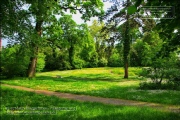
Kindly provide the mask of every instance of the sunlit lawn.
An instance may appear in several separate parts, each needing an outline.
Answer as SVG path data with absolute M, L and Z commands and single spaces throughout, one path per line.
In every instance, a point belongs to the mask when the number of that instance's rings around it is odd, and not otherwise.
M 4 83 L 23 86 L 36 89 L 41 89 L 60 92 L 65 92 L 69 93 L 82 94 L 88 95 L 105 97 L 112 98 L 118 98 L 134 100 L 145 101 L 159 103 L 176 105 L 180 105 L 180 91 L 166 90 L 142 90 L 138 89 L 139 85 L 139 83 L 144 80 L 143 79 L 138 77 L 138 73 L 142 70 L 139 68 L 129 68 L 129 79 L 123 79 L 123 75 L 124 71 L 123 68 L 89 68 L 85 69 L 78 70 L 58 71 L 38 73 L 37 76 L 36 80 L 30 80 L 19 78 L 21 79 L 9 80 L 3 80 L 2 82 Z M 61 76 L 63 78 L 57 78 L 57 76 Z
M 1 89 L 0 93 L 1 95 L 0 99 L 1 107 L 0 116 L 1 114 L 1 120 L 179 120 L 180 116 L 179 114 L 172 113 L 160 111 L 151 108 L 143 107 L 134 107 L 120 106 L 106 105 L 98 103 L 83 102 L 79 102 L 70 100 L 62 99 L 52 96 L 39 95 L 34 93 L 7 88 L 2 86 Z M 64 110 L 67 109 L 69 110 Z

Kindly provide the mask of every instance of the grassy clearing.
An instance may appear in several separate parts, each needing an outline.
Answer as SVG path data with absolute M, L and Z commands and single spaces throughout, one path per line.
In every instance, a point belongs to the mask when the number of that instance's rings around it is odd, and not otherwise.
M 179 120 L 180 116 L 179 114 L 172 113 L 159 111 L 154 109 L 145 107 L 141 108 L 137 107 L 132 107 L 118 106 L 106 105 L 98 103 L 80 102 L 62 99 L 52 96 L 51 98 L 50 96 L 38 95 L 34 93 L 27 92 L 8 88 L 6 87 L 1 87 L 1 100 L 0 98 L 1 106 L 1 119 L 4 120 L 10 120 L 14 119 L 21 120 L 27 119 L 25 120 L 57 120 L 61 119 L 72 120 L 113 120 L 113 119 L 132 120 Z M 76 109 L 70 110 L 60 110 L 60 108 L 74 108 Z M 23 108 L 26 108 L 24 111 L 27 111 L 23 113 L 22 114 Z M 40 110 L 36 108 L 42 108 L 45 110 Z M 59 108 L 55 110 L 50 108 Z M 28 108 L 32 110 L 28 111 L 27 109 Z M 37 113 L 39 114 L 34 114 Z
M 130 76 L 129 79 L 123 79 L 123 68 L 89 68 L 87 69 L 76 70 L 62 71 L 58 71 L 48 72 L 38 73 L 37 76 L 36 80 L 28 80 L 20 78 L 21 79 L 8 80 L 4 80 L 0 82 L 4 83 L 23 86 L 35 89 L 41 89 L 53 91 L 71 93 L 80 94 L 84 94 L 88 95 L 105 97 L 112 98 L 120 98 L 132 100 L 136 100 L 150 102 L 160 103 L 174 105 L 180 105 L 180 91 L 166 90 L 138 90 L 139 84 L 144 79 L 138 78 L 138 73 L 142 70 L 139 68 L 129 68 L 129 72 Z M 63 78 L 58 78 L 56 77 L 57 75 L 62 77 Z

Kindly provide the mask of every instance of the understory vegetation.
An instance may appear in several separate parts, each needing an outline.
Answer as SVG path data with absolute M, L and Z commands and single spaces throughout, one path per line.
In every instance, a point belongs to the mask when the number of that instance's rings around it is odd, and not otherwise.
M 143 89 L 167 89 L 176 90 L 180 90 L 180 60 L 172 59 L 175 57 L 171 56 L 171 58 L 158 59 L 155 61 L 153 61 L 153 63 L 151 67 L 147 67 L 142 69 L 142 71 L 139 75 L 150 79 L 149 81 L 143 82 L 140 84 L 140 88 Z

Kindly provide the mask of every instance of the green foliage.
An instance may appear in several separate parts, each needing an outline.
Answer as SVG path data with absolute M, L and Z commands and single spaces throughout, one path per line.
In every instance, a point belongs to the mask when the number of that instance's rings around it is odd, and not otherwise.
M 158 90 L 156 89 L 160 90 L 158 89 L 164 90 L 168 90 L 166 89 L 171 90 L 180 90 L 179 84 L 172 82 L 168 82 L 165 84 L 161 84 L 161 85 L 149 82 L 150 83 L 146 82 L 142 82 L 139 84 L 139 88 L 145 90 Z
M 62 61 L 62 64 L 61 61 L 57 61 L 60 63 L 61 67 L 60 66 L 59 70 L 68 70 L 72 69 L 72 68 L 71 64 L 67 61 Z
M 1 52 L 1 61 L 2 67 L 1 65 L 2 72 L 2 76 L 6 76 L 7 78 L 11 78 L 17 76 L 15 77 L 20 76 L 26 76 L 27 68 L 29 61 L 29 57 L 25 54 L 29 54 L 24 52 L 26 52 L 26 50 L 22 51 L 22 48 L 18 45 L 13 45 L 15 46 L 10 46 L 6 48 L 4 48 Z
M 136 43 L 133 43 L 132 46 L 130 54 L 130 65 L 133 66 L 142 66 L 142 60 L 144 56 L 143 57 L 144 48 L 144 44 L 142 40 L 138 39 L 137 41 L 136 39 Z
M 153 31 L 154 32 L 147 33 L 144 35 L 142 39 L 144 43 L 143 47 L 142 60 L 142 64 L 145 66 L 153 65 L 153 61 L 157 60 L 155 59 L 161 56 L 160 54 L 159 54 L 162 47 L 163 42 L 161 38 L 160 40 L 159 34 L 157 32 Z
M 99 68 L 100 67 L 104 67 L 107 66 L 108 61 L 107 60 L 107 59 L 103 57 L 103 58 L 100 59 L 98 63 Z
M 134 14 L 137 10 L 136 6 L 131 6 L 127 8 L 127 13 L 131 15 L 132 14 Z
M 45 55 L 43 53 L 39 53 L 38 56 L 37 64 L 36 69 L 37 72 L 39 72 L 43 70 L 45 66 Z
M 160 36 L 164 43 L 163 48 L 163 52 L 162 50 L 161 54 L 166 57 L 172 52 L 178 49 L 180 45 L 179 39 L 180 33 L 180 24 L 179 22 L 180 14 L 178 14 L 180 11 L 179 7 L 180 3 L 178 0 L 173 0 L 169 1 L 165 0 L 161 0 L 161 3 L 159 0 L 159 2 L 155 0 L 150 0 L 152 1 L 147 1 L 146 6 L 172 6 L 171 10 L 167 13 L 166 14 L 166 10 L 161 12 L 161 14 L 159 13 L 157 14 L 161 15 L 165 13 L 164 18 L 169 18 L 167 19 L 161 19 L 156 22 L 156 25 L 154 29 L 152 30 L 156 30 L 158 31 Z M 171 18 L 171 20 L 168 19 Z M 176 32 L 173 31 L 177 30 L 176 31 Z M 150 25 L 152 25 L 151 23 Z
M 72 68 L 72 67 L 69 62 L 68 59 L 67 55 L 60 52 L 61 51 L 56 50 L 58 51 L 55 51 L 55 55 L 57 53 L 57 55 L 55 56 L 51 55 L 54 53 L 50 53 L 46 55 L 45 70 L 68 70 Z M 58 53 L 59 52 L 59 55 Z
M 123 62 L 122 57 L 120 57 L 119 53 L 114 52 L 111 56 L 109 60 L 108 66 L 113 67 L 122 67 L 123 66 Z
M 80 69 L 84 67 L 85 65 L 85 61 L 81 59 L 77 58 L 75 58 L 73 63 L 76 69 Z
M 143 76 L 151 79 L 152 83 L 143 83 L 139 86 L 142 88 L 146 88 L 148 87 L 154 89 L 154 88 L 159 89 L 164 88 L 164 86 L 167 86 L 167 90 L 169 88 L 175 89 L 179 89 L 180 79 L 180 69 L 177 65 L 178 62 L 177 57 L 172 54 L 173 55 L 169 58 L 160 58 L 153 62 L 152 66 L 147 68 L 144 68 L 141 74 L 141 76 Z
M 105 33 L 107 32 L 103 31 L 103 27 L 105 26 L 103 22 L 99 22 L 96 20 L 95 19 L 90 27 L 89 25 L 89 31 L 91 35 L 93 40 L 94 40 L 95 44 L 94 42 L 95 46 L 95 49 L 98 55 L 98 59 L 100 63 L 100 61 L 103 62 L 103 59 L 107 59 L 106 57 L 106 53 L 107 54 L 109 53 L 105 51 L 107 47 L 105 44 L 107 43 L 106 39 L 109 37 L 109 33 Z M 101 65 L 99 66 L 103 66 L 105 65 Z
M 99 66 L 98 65 L 98 55 L 95 51 L 93 54 L 92 52 L 92 55 L 90 59 L 87 63 L 86 66 L 91 68 Z

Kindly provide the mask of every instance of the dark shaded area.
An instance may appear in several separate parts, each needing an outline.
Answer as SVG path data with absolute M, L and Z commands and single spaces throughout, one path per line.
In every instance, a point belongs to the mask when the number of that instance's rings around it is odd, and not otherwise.
M 86 82 L 91 81 L 105 81 L 112 82 L 129 81 L 126 79 L 122 79 L 122 77 L 116 78 L 112 78 L 112 76 L 102 76 L 102 74 L 89 74 L 85 75 L 80 75 L 83 77 L 75 76 L 71 76 L 65 77 L 58 75 L 54 76 L 56 77 L 46 76 L 37 76 L 36 79 L 39 80 L 52 80 L 56 81 L 71 82 L 82 81 Z
M 124 114 L 124 113 L 113 114 L 109 115 L 100 115 L 95 117 L 85 118 L 80 114 L 82 113 L 76 112 L 66 112 L 65 114 L 61 115 L 2 115 L 1 118 L 3 119 L 10 120 L 14 119 L 13 120 L 19 119 L 17 120 L 25 120 L 23 119 L 30 120 L 40 120 L 44 119 L 49 120 L 81 120 L 153 120 L 151 119 L 156 120 L 179 120 L 180 116 L 178 114 L 174 114 L 168 113 L 168 118 L 167 115 L 163 117 L 163 114 L 156 114 L 156 117 L 153 116 L 155 115 L 147 114 L 139 113 L 132 111 L 128 111 L 128 112 Z M 172 117 L 173 115 L 173 119 Z

